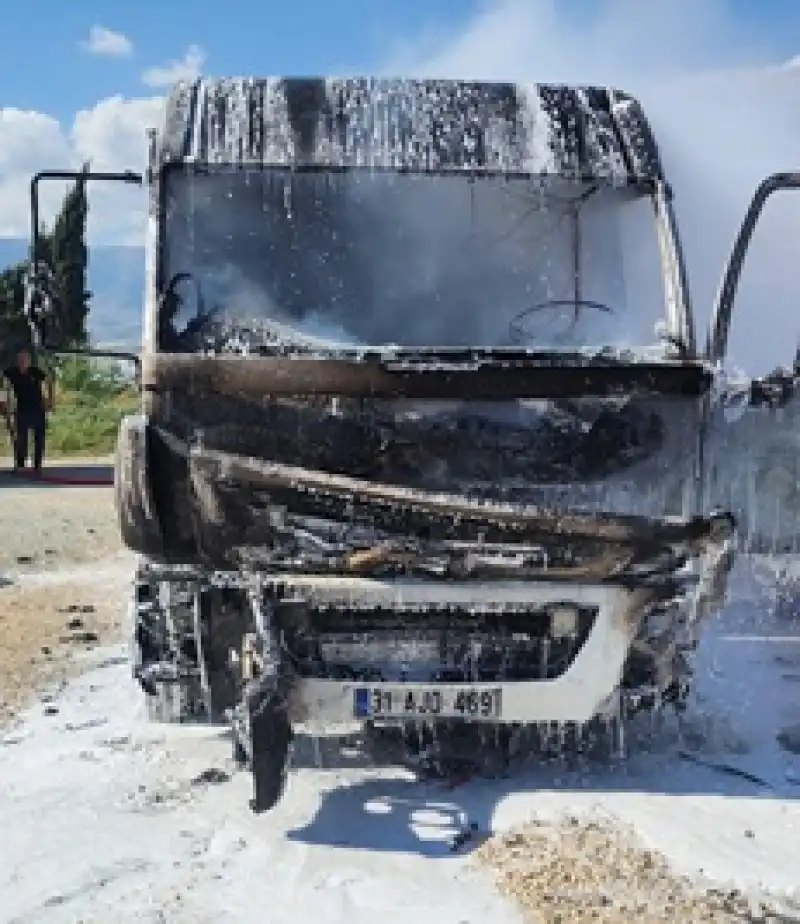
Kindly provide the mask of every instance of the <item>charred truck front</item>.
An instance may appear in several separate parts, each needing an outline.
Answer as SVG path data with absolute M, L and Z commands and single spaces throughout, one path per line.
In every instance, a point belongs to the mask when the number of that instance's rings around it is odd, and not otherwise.
M 604 721 L 614 729 L 627 711 L 683 700 L 699 621 L 721 599 L 732 550 L 732 517 L 711 511 L 706 440 L 714 410 L 712 365 L 698 351 L 670 192 L 647 120 L 635 98 L 606 88 L 372 79 L 245 79 L 181 84 L 170 95 L 162 128 L 150 136 L 148 273 L 141 415 L 124 420 L 116 468 L 117 503 L 125 543 L 142 556 L 136 599 L 136 673 L 158 716 L 232 722 L 238 756 L 254 771 L 254 808 L 269 809 L 281 795 L 294 727 L 401 727 L 408 740 L 447 739 L 448 729 L 480 727 L 488 741 L 508 741 L 509 730 L 533 726 L 584 729 Z

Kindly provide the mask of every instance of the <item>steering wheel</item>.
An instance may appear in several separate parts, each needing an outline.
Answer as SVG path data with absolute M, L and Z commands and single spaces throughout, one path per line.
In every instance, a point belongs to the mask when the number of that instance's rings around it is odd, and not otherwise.
M 162 299 L 168 311 L 174 315 L 180 307 L 183 300 L 177 291 L 177 286 L 181 283 L 187 281 L 191 282 L 195 290 L 198 300 L 200 296 L 199 284 L 193 274 L 189 272 L 176 272 L 169 280 L 163 291 Z
M 169 280 L 160 297 L 159 312 L 159 339 L 164 349 L 176 349 L 205 324 L 213 313 L 213 308 L 209 311 L 205 310 L 203 295 L 198 281 L 191 272 L 176 272 Z M 190 282 L 194 288 L 197 301 L 197 313 L 180 332 L 176 328 L 177 315 L 184 306 L 184 300 L 176 290 L 179 284 L 184 282 Z
M 608 314 L 612 314 L 612 309 L 607 305 L 594 300 L 580 299 L 560 299 L 541 302 L 525 309 L 513 318 L 509 324 L 509 334 L 513 344 L 518 345 L 535 339 L 526 331 L 526 322 L 535 314 L 540 313 L 549 308 L 558 309 L 563 316 L 565 307 L 571 307 L 573 311 L 572 323 L 569 330 L 561 336 L 565 338 L 578 322 L 581 308 L 590 308 Z
M 196 302 L 196 315 L 186 325 L 180 336 L 192 333 L 204 325 L 214 312 L 214 308 L 206 310 L 203 294 L 199 281 L 191 272 L 176 272 L 169 281 L 162 296 L 162 305 L 170 321 L 174 323 L 176 315 L 184 305 L 184 300 L 176 290 L 178 285 L 183 282 L 191 282 L 195 292 Z

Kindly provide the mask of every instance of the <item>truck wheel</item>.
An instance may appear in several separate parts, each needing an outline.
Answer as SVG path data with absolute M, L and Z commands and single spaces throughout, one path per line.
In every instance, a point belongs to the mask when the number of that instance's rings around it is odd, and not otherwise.
M 114 501 L 123 542 L 129 549 L 147 556 L 158 556 L 162 551 L 162 539 L 152 498 L 149 489 L 147 458 L 148 427 L 145 417 L 138 415 L 123 418 L 118 437 L 114 469 Z

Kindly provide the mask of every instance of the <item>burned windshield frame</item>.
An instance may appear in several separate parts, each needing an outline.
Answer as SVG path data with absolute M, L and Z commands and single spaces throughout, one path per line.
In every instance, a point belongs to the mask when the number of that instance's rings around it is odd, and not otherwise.
M 245 174 L 258 177 L 268 174 L 293 176 L 305 174 L 388 174 L 400 177 L 405 175 L 459 179 L 472 183 L 486 179 L 531 182 L 535 191 L 543 181 L 582 184 L 581 192 L 575 197 L 552 194 L 562 208 L 565 204 L 564 217 L 571 214 L 573 267 L 572 299 L 552 299 L 529 308 L 556 306 L 563 312 L 567 302 L 574 306 L 576 315 L 588 305 L 598 305 L 595 299 L 583 299 L 580 213 L 583 205 L 600 191 L 613 188 L 633 199 L 648 199 L 653 206 L 658 237 L 666 236 L 679 253 L 676 228 L 663 221 L 663 211 L 656 202 L 658 194 L 668 201 L 670 193 L 666 184 L 639 178 L 630 178 L 627 186 L 605 182 L 600 178 L 576 178 L 569 176 L 540 176 L 517 171 L 446 169 L 425 171 L 384 168 L 319 165 L 212 165 L 183 162 L 164 165 L 158 173 L 157 189 L 158 201 L 158 238 L 156 276 L 159 308 L 159 322 L 158 349 L 163 351 L 194 352 L 198 346 L 181 341 L 182 335 L 175 331 L 170 336 L 163 317 L 163 309 L 175 295 L 167 275 L 169 242 L 167 236 L 170 179 L 175 173 L 191 177 Z M 683 288 L 679 272 L 669 281 L 665 274 L 676 271 L 675 260 L 665 262 L 662 249 L 661 285 L 664 299 L 668 302 L 672 293 Z M 664 319 L 667 330 L 662 340 L 680 342 L 690 320 L 684 315 L 676 326 L 668 308 L 657 316 Z M 514 340 L 507 345 L 519 349 L 520 344 Z M 652 247 L 655 254 L 658 245 L 655 239 Z M 196 323 L 191 326 L 197 329 L 202 324 Z M 213 315 L 213 307 L 205 319 Z M 522 313 L 531 313 L 527 307 Z

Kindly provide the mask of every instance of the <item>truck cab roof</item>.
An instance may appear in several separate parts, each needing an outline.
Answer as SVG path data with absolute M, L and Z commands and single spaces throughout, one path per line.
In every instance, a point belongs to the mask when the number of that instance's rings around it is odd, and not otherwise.
M 657 146 L 641 105 L 630 94 L 608 87 L 431 79 L 403 79 L 360 77 L 241 77 L 198 80 L 176 84 L 169 96 L 159 140 L 160 166 L 181 164 L 333 170 L 363 168 L 429 172 L 466 172 L 569 177 L 591 182 L 650 187 L 664 178 Z

